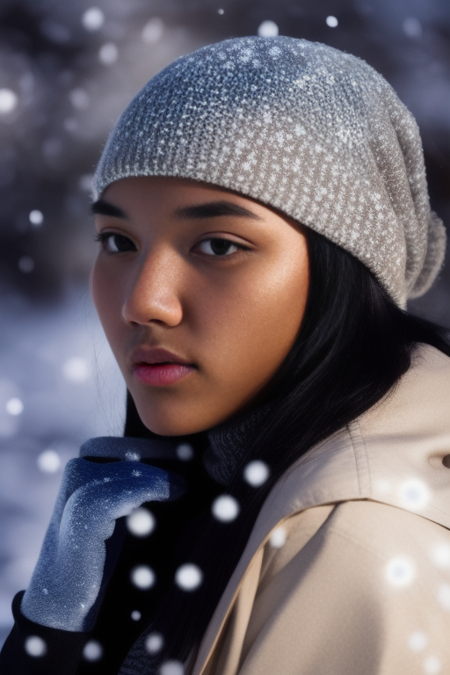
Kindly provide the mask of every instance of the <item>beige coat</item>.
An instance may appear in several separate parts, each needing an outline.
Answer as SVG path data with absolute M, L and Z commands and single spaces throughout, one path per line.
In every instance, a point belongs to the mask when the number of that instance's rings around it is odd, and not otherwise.
M 294 464 L 277 483 L 264 504 L 239 563 L 221 599 L 203 639 L 192 675 L 450 675 L 450 359 L 431 347 L 421 346 L 414 355 L 412 367 L 388 396 L 346 428 L 333 435 Z

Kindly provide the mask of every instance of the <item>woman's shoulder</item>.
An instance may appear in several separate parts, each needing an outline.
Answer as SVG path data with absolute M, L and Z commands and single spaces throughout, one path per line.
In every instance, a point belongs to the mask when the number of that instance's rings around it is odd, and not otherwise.
M 309 546 L 314 559 L 319 551 L 335 570 L 338 562 L 335 556 L 328 556 L 327 547 L 346 548 L 346 556 L 351 548 L 354 552 L 354 563 L 358 566 L 362 554 L 377 560 L 376 564 L 380 571 L 378 577 L 391 581 L 393 585 L 406 586 L 416 578 L 420 584 L 420 576 L 417 572 L 420 567 L 444 571 L 450 579 L 450 530 L 414 512 L 388 504 L 368 499 L 346 501 L 313 507 L 292 515 L 273 530 L 265 545 L 266 568 L 269 560 L 276 562 L 277 571 L 289 564 L 300 553 L 304 554 Z M 403 561 L 404 565 L 390 566 L 391 561 Z
M 421 672 L 427 658 L 433 657 L 444 668 L 450 665 L 446 636 L 450 627 L 450 532 L 432 521 L 393 506 L 368 500 L 359 500 L 312 508 L 294 515 L 285 524 L 285 544 L 277 548 L 267 541 L 257 592 L 254 599 L 242 656 L 249 673 L 269 673 L 271 665 L 266 659 L 286 660 L 285 672 L 303 672 L 298 663 L 305 664 L 304 672 L 362 672 L 372 673 Z M 259 640 L 264 633 L 265 644 Z M 283 643 L 290 652 L 284 652 Z
M 363 672 L 369 675 L 392 675 L 402 672 L 420 675 L 435 663 L 442 669 L 430 672 L 447 672 L 450 662 L 448 635 L 450 628 L 450 531 L 416 514 L 390 505 L 368 500 L 354 500 L 313 507 L 292 515 L 275 528 L 266 542 L 261 556 L 255 558 L 243 579 L 233 611 L 216 645 L 208 674 L 230 672 L 246 675 L 268 675 L 277 671 L 292 675 L 314 672 L 344 675 Z M 226 670 L 232 660 L 240 666 L 234 670 Z

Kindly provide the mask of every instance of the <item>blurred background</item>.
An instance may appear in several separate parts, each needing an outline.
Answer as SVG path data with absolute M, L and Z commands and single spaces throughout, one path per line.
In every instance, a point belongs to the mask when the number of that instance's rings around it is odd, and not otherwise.
M 11 627 L 10 603 L 14 594 L 27 586 L 53 506 L 63 467 L 69 458 L 76 455 L 81 442 L 90 436 L 122 433 L 124 388 L 89 299 L 88 277 L 95 250 L 89 206 L 90 179 L 107 135 L 121 111 L 147 80 L 175 58 L 208 43 L 235 36 L 280 34 L 320 41 L 362 57 L 384 75 L 416 117 L 422 133 L 432 206 L 448 226 L 450 219 L 450 6 L 449 0 L 181 0 L 83 0 L 1 0 L 0 13 L 0 254 L 1 258 L 0 335 L 0 645 Z M 411 311 L 450 326 L 450 265 L 446 264 L 432 292 L 410 304 Z

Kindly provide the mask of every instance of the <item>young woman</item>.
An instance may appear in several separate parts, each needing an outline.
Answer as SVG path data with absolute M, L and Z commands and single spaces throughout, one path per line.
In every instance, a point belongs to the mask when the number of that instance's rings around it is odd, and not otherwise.
M 30 587 L 14 599 L 15 626 L 2 652 L 2 673 L 213 675 L 380 675 L 437 673 L 450 671 L 450 348 L 443 331 L 405 312 L 407 299 L 425 293 L 441 268 L 445 245 L 444 227 L 429 208 L 421 146 L 415 122 L 387 83 L 363 61 L 325 46 L 291 38 L 229 39 L 177 60 L 148 83 L 122 115 L 105 148 L 94 179 L 94 207 L 99 253 L 92 273 L 91 290 L 102 323 L 129 390 L 125 437 L 94 439 L 83 445 L 80 458 L 70 461 Z

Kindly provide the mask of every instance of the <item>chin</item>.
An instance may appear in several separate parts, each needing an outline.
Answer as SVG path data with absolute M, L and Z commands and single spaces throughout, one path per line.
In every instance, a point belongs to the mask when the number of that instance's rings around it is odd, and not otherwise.
M 158 435 L 163 436 L 182 436 L 194 434 L 209 429 L 212 425 L 206 423 L 202 424 L 199 420 L 197 423 L 190 418 L 189 420 L 184 420 L 179 416 L 170 415 L 166 416 L 162 415 L 157 416 L 153 414 L 149 415 L 143 414 L 138 410 L 141 419 L 143 423 L 149 430 Z

